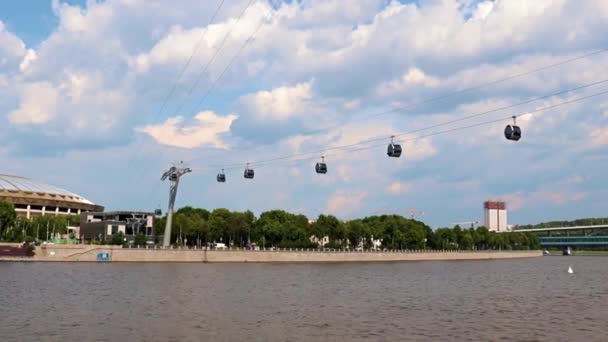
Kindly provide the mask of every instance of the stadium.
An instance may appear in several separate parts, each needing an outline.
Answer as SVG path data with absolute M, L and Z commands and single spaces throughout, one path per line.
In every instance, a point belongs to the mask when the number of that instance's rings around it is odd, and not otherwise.
M 40 216 L 50 215 L 54 216 L 61 215 L 78 215 L 82 212 L 89 211 L 102 212 L 104 207 L 96 204 L 77 194 L 23 177 L 11 175 L 6 175 L 0 174 L 0 202 L 6 202 L 14 204 L 17 215 L 29 218 Z

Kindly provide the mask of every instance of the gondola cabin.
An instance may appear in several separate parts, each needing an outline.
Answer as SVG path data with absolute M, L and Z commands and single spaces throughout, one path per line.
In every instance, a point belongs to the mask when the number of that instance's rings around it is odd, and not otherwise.
M 402 149 L 401 145 L 397 144 L 395 144 L 391 142 L 388 146 L 387 149 L 387 155 L 390 157 L 400 157 L 402 153 Z
M 506 139 L 514 141 L 519 141 L 522 135 L 520 126 L 515 125 L 507 125 L 504 132 Z
M 322 162 L 317 162 L 315 168 L 316 173 L 321 174 L 326 174 L 327 172 L 327 167 L 326 163 Z
M 254 170 L 252 169 L 246 168 L 244 171 L 244 178 L 249 179 L 253 179 L 254 177 Z
M 222 183 L 226 181 L 226 177 L 225 174 L 221 173 L 220 172 L 217 176 L 217 182 L 221 182 Z

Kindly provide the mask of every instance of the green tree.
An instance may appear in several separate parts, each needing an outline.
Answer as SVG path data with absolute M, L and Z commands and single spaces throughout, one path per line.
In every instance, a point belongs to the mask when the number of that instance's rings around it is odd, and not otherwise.
M 5 202 L 0 202 L 0 239 L 3 239 L 5 233 L 15 222 L 17 215 L 13 204 Z
M 123 245 L 124 243 L 124 236 L 122 232 L 118 232 L 118 233 L 113 234 L 109 242 L 109 244 L 114 245 Z
M 140 231 L 135 237 L 133 241 L 133 244 L 136 246 L 145 246 L 147 242 L 146 236 L 142 233 Z

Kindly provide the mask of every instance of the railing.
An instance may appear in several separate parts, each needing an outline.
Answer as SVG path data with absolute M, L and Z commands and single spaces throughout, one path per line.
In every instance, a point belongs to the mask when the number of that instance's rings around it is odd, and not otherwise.
M 565 237 L 541 237 L 539 238 L 541 245 L 546 246 L 564 246 L 587 245 L 608 245 L 608 236 L 581 236 Z
M 189 247 L 185 246 L 172 246 L 168 248 L 164 248 L 160 246 L 127 246 L 122 247 L 129 249 L 141 249 L 164 250 L 189 251 L 203 251 L 226 252 L 236 252 L 234 251 L 255 253 L 264 252 L 276 252 L 307 253 L 368 253 L 372 254 L 389 253 L 457 253 L 494 252 L 526 252 L 530 250 L 502 250 L 498 249 L 494 250 L 446 250 L 424 249 L 369 249 L 365 250 L 345 249 L 323 248 L 275 248 L 273 247 L 253 249 L 241 247 L 214 248 L 193 246 Z M 118 248 L 119 246 L 114 246 Z

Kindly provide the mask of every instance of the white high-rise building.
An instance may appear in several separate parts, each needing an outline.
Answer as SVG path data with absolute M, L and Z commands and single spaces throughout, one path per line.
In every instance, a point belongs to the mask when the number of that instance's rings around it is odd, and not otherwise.
M 485 201 L 484 204 L 484 224 L 490 231 L 499 232 L 504 232 L 511 231 L 511 229 L 507 222 L 507 211 L 505 202 L 501 201 Z

